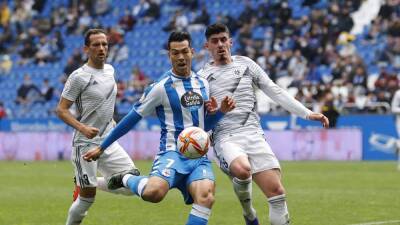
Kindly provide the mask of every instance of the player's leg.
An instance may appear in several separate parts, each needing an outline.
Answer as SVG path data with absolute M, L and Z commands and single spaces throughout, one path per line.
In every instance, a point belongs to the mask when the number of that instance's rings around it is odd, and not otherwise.
M 80 224 L 86 215 L 89 209 L 94 202 L 96 193 L 96 180 L 97 162 L 87 162 L 82 159 L 81 155 L 88 149 L 80 147 L 74 147 L 72 153 L 71 161 L 74 166 L 75 172 L 76 182 L 80 189 L 80 192 L 76 199 L 72 204 L 69 209 L 66 224 L 71 225 Z
M 154 160 L 150 176 L 137 176 L 133 174 L 125 172 L 112 176 L 108 184 L 108 186 L 111 190 L 122 187 L 126 187 L 130 189 L 132 193 L 139 196 L 146 201 L 155 203 L 161 201 L 165 196 L 173 185 L 173 182 L 175 178 L 175 170 L 173 166 L 176 159 L 166 153 L 162 156 L 158 157 Z
M 285 196 L 285 190 L 281 182 L 280 165 L 276 157 L 273 153 L 270 147 L 266 141 L 263 135 L 253 135 L 248 141 L 246 151 L 248 155 L 252 170 L 253 175 L 253 179 L 257 184 L 268 199 L 269 209 L 269 217 L 272 225 L 282 225 L 289 224 L 289 216 Z
M 253 175 L 254 180 L 268 199 L 269 209 L 269 216 L 271 225 L 284 225 L 289 224 L 289 215 L 285 197 L 285 190 L 281 182 L 280 175 L 280 171 L 277 169 L 270 170 L 259 172 Z
M 206 225 L 208 222 L 211 213 L 211 209 L 214 202 L 215 190 L 215 184 L 214 182 L 215 178 L 212 170 L 211 163 L 208 159 L 202 158 L 201 159 L 197 159 L 203 162 L 194 168 L 192 172 L 188 176 L 185 182 L 185 189 L 188 185 L 188 190 L 178 187 L 184 195 L 186 204 L 189 204 L 193 202 L 191 211 L 187 221 L 186 225 Z
M 114 190 L 108 189 L 108 181 L 112 175 L 124 172 L 130 174 L 138 175 L 138 171 L 135 165 L 132 160 L 126 152 L 119 144 L 118 142 L 115 142 L 105 150 L 101 157 L 98 161 L 98 171 L 105 177 L 97 177 L 97 188 L 100 190 L 115 194 L 132 195 L 134 194 L 127 188 L 123 187 Z
M 214 149 L 218 159 L 220 167 L 227 175 L 231 177 L 234 191 L 242 207 L 243 213 L 244 218 L 247 225 L 257 225 L 259 224 L 255 209 L 252 204 L 252 185 L 251 166 L 248 160 L 247 156 L 242 149 L 242 139 L 234 136 L 233 137 L 216 142 Z

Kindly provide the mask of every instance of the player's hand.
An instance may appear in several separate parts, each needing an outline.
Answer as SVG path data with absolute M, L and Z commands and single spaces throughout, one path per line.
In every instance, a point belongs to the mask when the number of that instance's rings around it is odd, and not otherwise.
M 221 105 L 220 110 L 221 112 L 226 113 L 233 110 L 235 107 L 236 102 L 235 101 L 232 97 L 225 96 L 223 100 L 221 101 Z
M 211 97 L 210 100 L 206 101 L 205 102 L 205 106 L 208 113 L 209 114 L 214 114 L 216 113 L 218 109 L 218 105 L 217 101 L 215 97 Z
M 79 131 L 83 134 L 86 135 L 84 136 L 90 139 L 94 138 L 99 132 L 99 129 L 94 127 L 87 126 L 83 126 Z
M 97 146 L 97 147 L 90 150 L 83 155 L 83 159 L 89 162 L 93 161 L 91 160 L 96 161 L 98 159 L 103 152 L 100 147 L 101 146 Z
M 308 118 L 310 120 L 320 121 L 322 124 L 324 128 L 328 128 L 329 126 L 329 121 L 327 117 L 320 113 L 313 113 L 309 115 Z

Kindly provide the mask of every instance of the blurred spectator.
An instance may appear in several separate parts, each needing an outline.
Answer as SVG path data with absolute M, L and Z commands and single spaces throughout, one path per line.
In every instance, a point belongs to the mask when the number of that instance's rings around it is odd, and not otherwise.
M 52 42 L 48 41 L 47 37 L 46 36 L 42 36 L 44 37 L 40 38 L 40 41 L 38 45 L 38 50 L 35 55 L 35 63 L 40 64 L 40 65 L 48 62 L 52 62 L 56 60 L 56 48 L 53 44 Z
M 184 8 L 191 10 L 189 11 L 194 11 L 198 9 L 198 0 L 180 0 L 177 2 L 181 5 L 185 7 Z
M 119 25 L 125 32 L 130 31 L 131 31 L 136 22 L 136 20 L 132 15 L 129 9 L 125 9 L 124 12 L 124 14 L 120 19 L 118 23 Z
M 47 0 L 34 0 L 34 2 L 32 6 L 32 9 L 38 13 L 41 13 L 45 5 Z
M 350 81 L 351 82 L 352 82 L 355 87 L 359 86 L 366 90 L 367 90 L 367 74 L 363 66 L 358 66 L 355 71 L 351 74 Z
M 67 9 L 64 7 L 57 7 L 52 9 L 51 18 L 51 23 L 53 27 L 62 26 L 66 22 L 67 18 Z
M 7 109 L 5 107 L 3 102 L 1 100 L 0 103 L 0 120 L 6 118 L 8 113 L 7 114 Z
M 183 10 L 177 10 L 176 15 L 175 28 L 178 30 L 186 30 L 189 24 L 188 18 L 187 17 L 184 13 Z
M 122 42 L 124 37 L 123 36 L 123 31 L 120 29 L 115 28 L 117 27 L 109 27 L 107 30 L 108 35 L 109 47 L 112 47 L 114 45 Z
M 57 47 L 57 51 L 63 52 L 61 51 L 63 51 L 65 46 L 63 38 L 61 33 L 58 29 L 54 34 L 54 37 L 52 39 L 53 44 Z
M 77 33 L 82 33 L 86 31 L 92 24 L 92 18 L 88 10 L 85 10 L 82 15 L 81 14 L 78 20 L 78 28 L 76 32 Z
M 161 12 L 159 4 L 154 0 L 148 0 L 149 6 L 148 10 L 144 13 L 143 17 L 144 21 L 149 22 L 153 22 L 151 21 L 158 20 L 160 18 L 161 14 Z
M 44 79 L 41 87 L 40 90 L 42 98 L 45 102 L 52 100 L 54 92 L 54 88 L 50 85 L 48 78 Z
M 323 104 L 321 112 L 324 115 L 329 119 L 329 128 L 335 128 L 337 123 L 337 120 L 340 114 L 339 113 L 339 112 L 334 105 L 334 97 L 331 93 L 327 92 L 324 97 Z
M 25 64 L 31 61 L 35 55 L 37 51 L 37 48 L 32 44 L 31 40 L 28 40 L 24 42 L 23 47 L 19 52 L 19 53 L 21 57 L 20 62 L 19 60 L 18 64 Z
M 41 95 L 40 91 L 36 85 L 32 83 L 30 76 L 27 73 L 24 77 L 23 83 L 22 84 L 17 90 L 17 96 L 16 103 L 19 104 L 24 105 L 28 105 L 35 102 L 39 100 Z
M 145 88 L 151 81 L 144 73 L 140 68 L 140 67 L 136 65 L 133 69 L 132 72 L 131 84 L 130 82 L 128 85 L 128 86 L 132 86 L 137 90 L 141 92 L 143 92 Z
M 144 16 L 146 11 L 147 11 L 150 6 L 148 0 L 140 0 L 138 4 L 134 6 L 132 10 L 132 14 L 135 18 L 139 18 Z
M 82 65 L 83 65 L 84 61 L 82 57 L 82 55 L 79 49 L 75 49 L 72 55 L 68 60 L 67 63 L 64 68 L 62 77 L 60 79 L 62 83 L 65 83 L 68 77 L 71 73 L 77 69 Z
M 11 17 L 10 7 L 9 9 L 7 1 L 4 1 L 0 3 L 0 26 L 4 27 L 8 25 Z
M 199 52 L 195 52 L 194 59 L 194 67 L 193 65 L 194 71 L 198 71 L 203 68 L 203 66 L 207 63 L 208 59 L 207 54 L 207 50 L 204 48 L 202 48 Z
M 94 8 L 95 14 L 96 16 L 100 16 L 106 14 L 110 11 L 111 11 L 111 7 L 110 2 L 109 0 L 96 0 L 94 4 Z
M 71 34 L 75 33 L 76 30 L 78 25 L 78 15 L 79 17 L 78 8 L 76 7 L 69 7 L 68 10 L 66 18 L 66 30 L 67 34 Z
M 205 30 L 205 27 L 209 24 L 210 20 L 210 16 L 207 10 L 206 6 L 203 6 L 199 14 L 196 15 L 190 23 L 188 30 L 189 32 L 193 32 Z
M 244 9 L 241 13 L 238 18 L 238 22 L 240 25 L 241 26 L 244 24 L 249 24 L 252 20 L 253 18 L 257 16 L 257 11 L 252 8 L 251 1 L 246 0 L 244 4 L 245 4 L 245 8 Z
M 0 56 L 0 74 L 8 74 L 10 71 L 13 65 L 13 62 L 11 60 L 9 55 L 5 54 L 5 55 Z
M 126 83 L 124 81 L 120 80 L 118 80 L 117 83 L 117 93 L 116 97 L 117 99 L 117 103 L 121 103 L 122 100 L 125 94 L 124 95 L 126 88 Z
M 125 43 L 124 39 L 121 39 L 119 43 L 117 43 L 110 47 L 109 54 L 107 60 L 107 62 L 112 63 L 117 63 L 128 59 L 129 55 L 129 48 L 127 44 Z
M 22 1 L 16 1 L 16 3 L 14 11 L 12 14 L 11 19 L 11 23 L 14 23 L 16 27 L 17 31 L 17 34 L 21 34 L 26 31 L 28 27 L 28 23 L 30 22 L 32 17 L 32 13 L 29 8 L 24 5 Z

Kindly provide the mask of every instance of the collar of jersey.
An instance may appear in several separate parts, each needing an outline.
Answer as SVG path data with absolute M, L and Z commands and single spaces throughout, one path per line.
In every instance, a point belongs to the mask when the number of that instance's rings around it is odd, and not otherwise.
M 190 80 L 192 76 L 193 77 L 194 76 L 194 72 L 192 70 L 190 75 L 189 77 L 185 77 L 179 76 L 175 74 L 174 74 L 172 70 L 171 70 L 169 71 L 171 76 L 177 79 L 184 80 Z
M 105 64 L 103 68 L 104 69 L 98 69 L 91 67 L 86 63 L 85 65 L 84 63 L 84 67 L 85 71 L 93 73 L 100 73 L 104 71 L 105 67 Z

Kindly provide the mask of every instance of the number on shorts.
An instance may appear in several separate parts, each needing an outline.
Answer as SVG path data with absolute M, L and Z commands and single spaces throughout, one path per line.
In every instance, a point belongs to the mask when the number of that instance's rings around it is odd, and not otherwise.
M 90 184 L 89 181 L 87 174 L 83 174 L 82 178 L 83 176 L 83 180 L 84 184 L 89 185 Z

